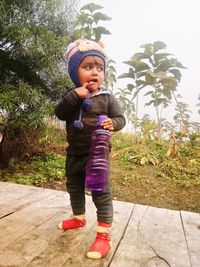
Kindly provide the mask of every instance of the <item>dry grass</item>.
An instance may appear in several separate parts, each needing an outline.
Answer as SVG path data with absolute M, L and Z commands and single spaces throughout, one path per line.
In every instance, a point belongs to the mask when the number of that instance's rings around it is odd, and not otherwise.
M 111 157 L 111 178 L 113 198 L 117 200 L 152 206 L 177 210 L 184 210 L 196 212 L 200 212 L 200 145 L 193 146 L 187 146 L 179 148 L 179 154 L 175 158 L 165 157 L 167 149 L 166 144 L 153 142 L 150 146 L 140 143 L 134 143 L 130 137 L 125 135 L 116 135 L 113 139 L 113 151 Z M 66 190 L 65 183 L 65 179 L 63 175 L 55 179 L 49 179 L 49 174 L 46 178 L 45 173 L 41 173 L 37 167 L 37 175 L 42 176 L 42 180 L 35 185 L 58 190 Z M 60 141 L 54 131 L 50 136 L 53 140 L 48 140 L 46 150 L 65 156 L 65 135 L 59 133 Z M 29 163 L 24 162 L 20 165 L 13 168 L 9 174 L 9 170 L 0 171 L 0 176 L 2 176 L 4 181 L 9 181 L 9 179 L 15 182 L 14 175 L 19 176 L 23 176 L 27 171 L 31 172 Z M 52 160 L 54 160 L 51 172 L 54 171 L 57 175 L 61 171 L 60 162 L 61 158 L 54 156 Z M 146 157 L 150 160 L 141 166 L 141 159 Z M 33 178 L 29 177 L 30 183 L 34 184 Z M 153 160 L 157 157 L 159 164 Z M 21 182 L 26 182 L 22 178 Z M 62 158 L 63 163 L 65 158 Z M 34 172 L 32 177 L 35 177 Z
M 126 167 L 118 161 L 114 160 L 112 161 L 111 172 L 112 176 L 111 178 L 113 191 L 113 195 L 114 199 L 141 204 L 163 208 L 178 210 L 185 210 L 197 212 L 200 212 L 200 186 L 196 186 L 184 187 L 170 181 L 166 180 L 161 177 L 157 177 L 157 173 L 160 167 L 151 165 L 139 166 L 127 165 Z

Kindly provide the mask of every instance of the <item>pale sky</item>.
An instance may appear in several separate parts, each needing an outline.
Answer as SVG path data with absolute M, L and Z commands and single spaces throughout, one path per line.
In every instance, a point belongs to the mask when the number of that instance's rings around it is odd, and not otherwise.
M 128 71 L 129 66 L 122 62 L 127 61 L 134 53 L 142 51 L 139 46 L 146 43 L 152 43 L 155 41 L 163 41 L 167 46 L 164 52 L 173 54 L 188 70 L 181 70 L 182 75 L 182 79 L 177 91 L 183 97 L 182 102 L 189 104 L 189 109 L 194 112 L 190 113 L 191 121 L 200 122 L 200 115 L 197 114 L 198 95 L 200 95 L 200 18 L 200 0 L 109 0 L 93 0 L 95 1 L 82 0 L 80 6 L 93 2 L 104 7 L 100 12 L 104 13 L 113 19 L 100 24 L 110 30 L 111 35 L 103 36 L 102 40 L 104 43 L 109 57 L 116 61 L 117 76 Z M 144 107 L 143 103 L 148 100 L 143 98 L 143 102 L 140 103 L 140 111 L 141 115 L 145 113 L 150 113 L 153 119 L 155 110 Z M 173 113 L 174 105 L 163 112 L 163 117 L 169 119 L 175 114 Z M 117 88 L 125 86 L 129 81 L 125 79 L 119 79 L 115 87 Z

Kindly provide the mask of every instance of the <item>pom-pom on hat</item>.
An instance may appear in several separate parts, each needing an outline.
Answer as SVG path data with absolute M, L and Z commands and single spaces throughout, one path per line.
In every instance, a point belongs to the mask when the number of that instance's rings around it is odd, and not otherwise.
M 106 54 L 104 50 L 104 44 L 100 42 L 98 43 L 94 41 L 90 40 L 82 39 L 84 40 L 79 39 L 69 45 L 67 49 L 66 56 L 66 60 L 68 68 L 69 75 L 71 79 L 76 86 L 80 86 L 79 80 L 78 77 L 78 68 L 82 60 L 87 56 L 96 56 L 100 57 L 104 61 L 104 65 L 106 65 Z

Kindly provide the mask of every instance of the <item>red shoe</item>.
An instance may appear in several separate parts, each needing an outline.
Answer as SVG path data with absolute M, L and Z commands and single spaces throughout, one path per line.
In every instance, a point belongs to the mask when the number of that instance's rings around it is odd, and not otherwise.
M 64 220 L 57 226 L 61 229 L 65 231 L 66 230 L 75 229 L 79 229 L 85 226 L 86 225 L 86 221 L 85 219 L 81 219 L 81 220 L 74 217 L 74 218 L 69 219 L 65 220 Z
M 87 257 L 93 259 L 98 259 L 102 258 L 106 256 L 108 252 L 111 247 L 111 237 L 109 232 L 111 228 L 111 225 L 109 224 L 102 223 L 98 223 L 99 228 L 102 228 L 101 229 L 101 231 L 106 231 L 104 232 L 98 232 L 99 229 L 97 230 L 97 235 L 95 240 L 93 244 L 89 250 L 87 254 Z

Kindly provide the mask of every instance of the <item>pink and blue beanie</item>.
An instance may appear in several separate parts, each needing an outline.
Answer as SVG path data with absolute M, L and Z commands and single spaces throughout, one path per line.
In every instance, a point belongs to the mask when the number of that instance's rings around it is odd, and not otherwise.
M 104 65 L 106 65 L 106 53 L 105 53 L 103 44 L 100 42 L 98 43 L 94 41 L 84 39 L 83 41 L 79 39 L 72 43 L 68 46 L 66 54 L 66 58 L 68 70 L 69 75 L 72 81 L 75 85 L 76 87 L 81 86 L 79 82 L 78 75 L 78 68 L 82 60 L 87 56 L 96 56 L 100 57 L 104 61 Z

